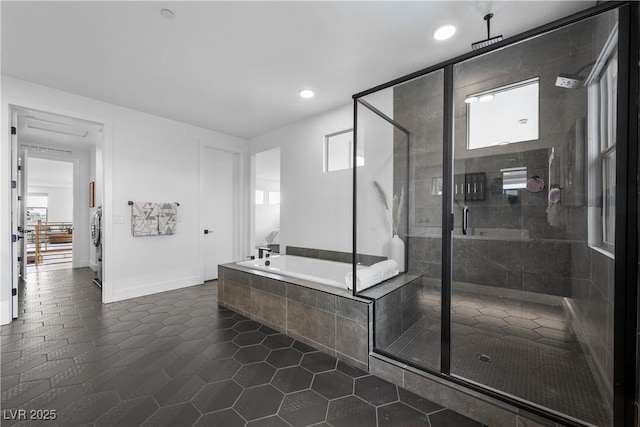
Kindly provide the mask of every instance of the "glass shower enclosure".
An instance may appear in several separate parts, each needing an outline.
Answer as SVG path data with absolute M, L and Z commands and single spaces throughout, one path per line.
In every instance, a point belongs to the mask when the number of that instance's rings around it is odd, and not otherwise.
M 618 89 L 628 84 L 619 80 L 619 33 L 619 9 L 610 7 L 501 45 L 445 63 L 354 96 L 356 143 L 366 162 L 354 170 L 354 252 L 396 259 L 405 278 L 403 285 L 358 293 L 374 300 L 374 351 L 411 366 L 434 373 L 570 425 L 613 426 L 616 226 L 616 161 L 619 150 Z

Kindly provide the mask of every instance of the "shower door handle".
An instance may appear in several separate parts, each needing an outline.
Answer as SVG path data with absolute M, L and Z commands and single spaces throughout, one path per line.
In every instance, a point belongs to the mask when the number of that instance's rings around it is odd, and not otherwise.
M 468 206 L 464 206 L 463 208 L 462 215 L 462 233 L 465 235 L 469 234 L 468 233 L 469 219 L 469 210 Z

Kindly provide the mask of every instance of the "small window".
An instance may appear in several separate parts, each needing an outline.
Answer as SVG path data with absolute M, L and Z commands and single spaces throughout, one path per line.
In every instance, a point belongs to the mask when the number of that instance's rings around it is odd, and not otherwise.
M 261 205 L 265 204 L 265 192 L 262 190 L 256 190 L 255 193 L 255 204 L 257 205 Z
M 268 193 L 268 204 L 271 205 L 275 205 L 280 204 L 280 192 L 271 191 L 269 192 Z
M 463 100 L 467 105 L 467 123 L 468 131 L 467 146 L 469 150 L 521 142 L 538 140 L 539 136 L 539 78 L 534 78 L 483 92 L 471 94 Z
M 353 129 L 347 130 L 331 134 L 325 136 L 325 144 L 324 151 L 325 157 L 324 166 L 324 172 L 329 172 L 353 168 Z M 358 151 L 356 159 L 357 166 L 364 166 L 364 141 L 358 140 Z

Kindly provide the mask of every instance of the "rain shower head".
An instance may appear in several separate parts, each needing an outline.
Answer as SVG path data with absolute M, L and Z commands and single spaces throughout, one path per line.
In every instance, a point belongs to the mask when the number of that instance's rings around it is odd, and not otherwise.
M 503 36 L 501 35 L 493 37 L 490 36 L 490 21 L 494 15 L 490 13 L 485 15 L 483 19 L 487 22 L 487 39 L 475 42 L 471 45 L 473 50 L 477 50 L 485 47 L 494 44 L 503 40 Z
M 578 89 L 582 87 L 586 81 L 586 77 L 582 75 L 582 72 L 595 64 L 595 61 L 588 63 L 582 67 L 574 74 L 569 74 L 563 73 L 559 74 L 556 80 L 555 85 L 559 87 L 571 89 Z
M 583 84 L 585 79 L 583 76 L 576 74 L 559 74 L 556 80 L 555 84 L 556 86 L 571 89 L 575 89 L 580 88 Z

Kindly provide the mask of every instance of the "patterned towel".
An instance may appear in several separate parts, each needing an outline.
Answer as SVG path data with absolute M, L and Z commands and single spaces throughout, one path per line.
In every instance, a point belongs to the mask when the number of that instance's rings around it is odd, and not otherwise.
M 133 236 L 151 236 L 159 234 L 158 219 L 158 207 L 156 203 L 150 202 L 134 202 L 132 205 L 132 227 L 131 231 Z
M 159 216 L 158 229 L 158 234 L 163 235 L 172 235 L 176 233 L 177 213 L 177 205 L 174 203 L 158 203 L 158 212 Z

